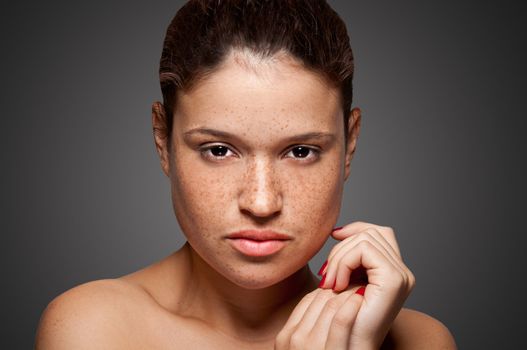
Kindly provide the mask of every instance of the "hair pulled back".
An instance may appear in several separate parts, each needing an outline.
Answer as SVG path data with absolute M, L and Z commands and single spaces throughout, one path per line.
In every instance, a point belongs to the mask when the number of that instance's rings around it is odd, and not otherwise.
M 325 0 L 191 0 L 181 7 L 167 28 L 159 67 L 160 80 L 169 138 L 171 134 L 174 109 L 178 90 L 187 91 L 198 81 L 214 71 L 232 49 L 248 49 L 254 54 L 262 58 L 270 58 L 280 51 L 284 51 L 301 62 L 304 67 L 321 75 L 329 85 L 339 89 L 346 131 L 352 100 L 352 81 L 354 69 L 353 56 L 345 24 L 339 16 Z

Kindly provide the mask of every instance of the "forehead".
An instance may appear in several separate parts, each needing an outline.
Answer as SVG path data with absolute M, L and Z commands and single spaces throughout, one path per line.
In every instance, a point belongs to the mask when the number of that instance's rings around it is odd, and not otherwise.
M 302 64 L 287 54 L 282 53 L 266 58 L 259 57 L 246 50 L 232 50 L 219 67 L 195 84 L 190 91 L 177 93 L 174 123 L 191 127 L 223 123 L 227 121 L 244 124 L 245 127 L 263 127 L 270 122 L 284 126 L 292 123 L 301 124 L 307 127 L 329 127 L 342 117 L 339 92 L 337 88 L 329 86 L 321 75 L 304 68 Z

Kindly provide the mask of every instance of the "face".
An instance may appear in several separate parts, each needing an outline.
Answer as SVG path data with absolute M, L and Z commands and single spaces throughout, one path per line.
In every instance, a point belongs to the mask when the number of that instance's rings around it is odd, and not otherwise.
M 172 134 L 169 147 L 156 137 L 156 142 L 163 169 L 170 179 L 173 205 L 177 219 L 191 246 L 207 264 L 232 282 L 249 289 L 263 288 L 283 280 L 305 265 L 325 242 L 339 216 L 344 181 L 347 177 L 358 130 L 359 111 L 354 110 L 350 119 L 350 130 L 357 127 L 353 132 L 345 131 L 338 90 L 328 86 L 319 75 L 304 69 L 290 56 L 278 55 L 271 59 L 260 60 L 245 52 L 233 51 L 220 67 L 185 93 L 178 92 L 174 113 Z M 254 242 L 252 237 L 233 238 L 233 234 L 246 230 L 257 230 L 247 235 L 256 235 L 265 242 Z M 163 119 L 162 112 L 154 106 L 154 128 Z M 268 230 L 278 234 L 267 241 Z M 348 148 L 345 143 L 345 132 L 349 133 Z

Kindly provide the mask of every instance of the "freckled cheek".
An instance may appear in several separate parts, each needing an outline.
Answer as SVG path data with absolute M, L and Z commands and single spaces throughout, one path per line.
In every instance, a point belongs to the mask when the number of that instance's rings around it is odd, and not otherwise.
M 218 227 L 218 225 L 225 221 L 229 207 L 232 206 L 232 199 L 236 192 L 236 177 L 229 175 L 217 168 L 204 167 L 197 164 L 196 160 L 183 160 L 176 163 L 176 169 L 171 177 L 172 187 L 172 199 L 177 218 L 185 232 L 189 232 L 189 230 L 196 230 L 204 235 L 212 227 Z
M 321 234 L 320 230 L 330 230 L 332 225 L 337 221 L 340 209 L 343 186 L 337 167 L 333 168 L 319 168 L 318 171 L 306 172 L 305 170 L 300 176 L 289 177 L 288 184 L 287 202 L 290 206 L 289 210 L 291 218 L 298 226 L 305 228 L 303 234 L 310 236 L 317 236 Z

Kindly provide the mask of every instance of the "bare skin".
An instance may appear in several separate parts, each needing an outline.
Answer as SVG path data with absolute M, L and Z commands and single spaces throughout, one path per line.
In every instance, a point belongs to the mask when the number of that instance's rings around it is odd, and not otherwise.
M 251 331 L 247 329 L 245 335 L 240 333 L 237 337 L 218 330 L 206 320 L 179 313 L 180 306 L 177 301 L 187 298 L 196 292 L 187 281 L 182 265 L 186 265 L 187 247 L 183 249 L 144 269 L 115 280 L 103 280 L 91 282 L 71 289 L 54 300 L 45 311 L 38 332 L 36 349 L 192 349 L 273 349 L 275 338 L 274 332 L 266 336 L 254 329 L 252 333 L 257 333 L 257 337 L 250 336 Z M 427 315 L 408 309 L 402 309 L 392 326 L 383 348 L 390 349 L 454 349 L 455 345 L 447 329 L 440 323 Z M 286 313 L 291 311 L 295 305 L 289 305 Z M 299 300 L 298 296 L 291 304 L 295 304 Z
M 170 180 L 175 214 L 188 242 L 180 250 L 147 268 L 114 280 L 94 281 L 69 290 L 51 302 L 42 317 L 36 340 L 36 349 L 172 349 L 185 348 L 208 349 L 281 349 L 306 348 L 304 330 L 324 348 L 333 342 L 340 348 L 368 349 L 381 347 L 403 349 L 454 349 L 455 344 L 448 330 L 432 317 L 400 308 L 413 287 L 413 276 L 403 263 L 392 230 L 383 226 L 356 222 L 335 233 L 333 227 L 338 218 L 344 181 L 348 178 L 360 127 L 360 110 L 354 109 L 349 116 L 349 128 L 343 132 L 343 120 L 337 90 L 331 88 L 316 74 L 306 70 L 287 55 L 263 61 L 246 53 L 234 52 L 221 67 L 190 91 L 178 95 L 171 139 L 167 138 L 164 111 L 160 103 L 154 103 L 152 119 L 156 146 L 164 172 Z M 289 237 L 278 252 L 259 257 L 249 256 L 233 246 L 228 234 L 243 229 L 271 229 Z M 318 281 L 307 266 L 308 261 L 322 246 L 330 234 L 341 241 L 330 254 L 325 283 L 317 289 Z M 351 279 L 351 272 L 358 267 L 359 260 L 366 269 L 368 283 L 364 297 L 354 293 L 360 284 Z M 332 321 L 338 310 L 347 310 L 344 335 Z M 319 315 L 326 315 L 328 320 L 320 319 Z

